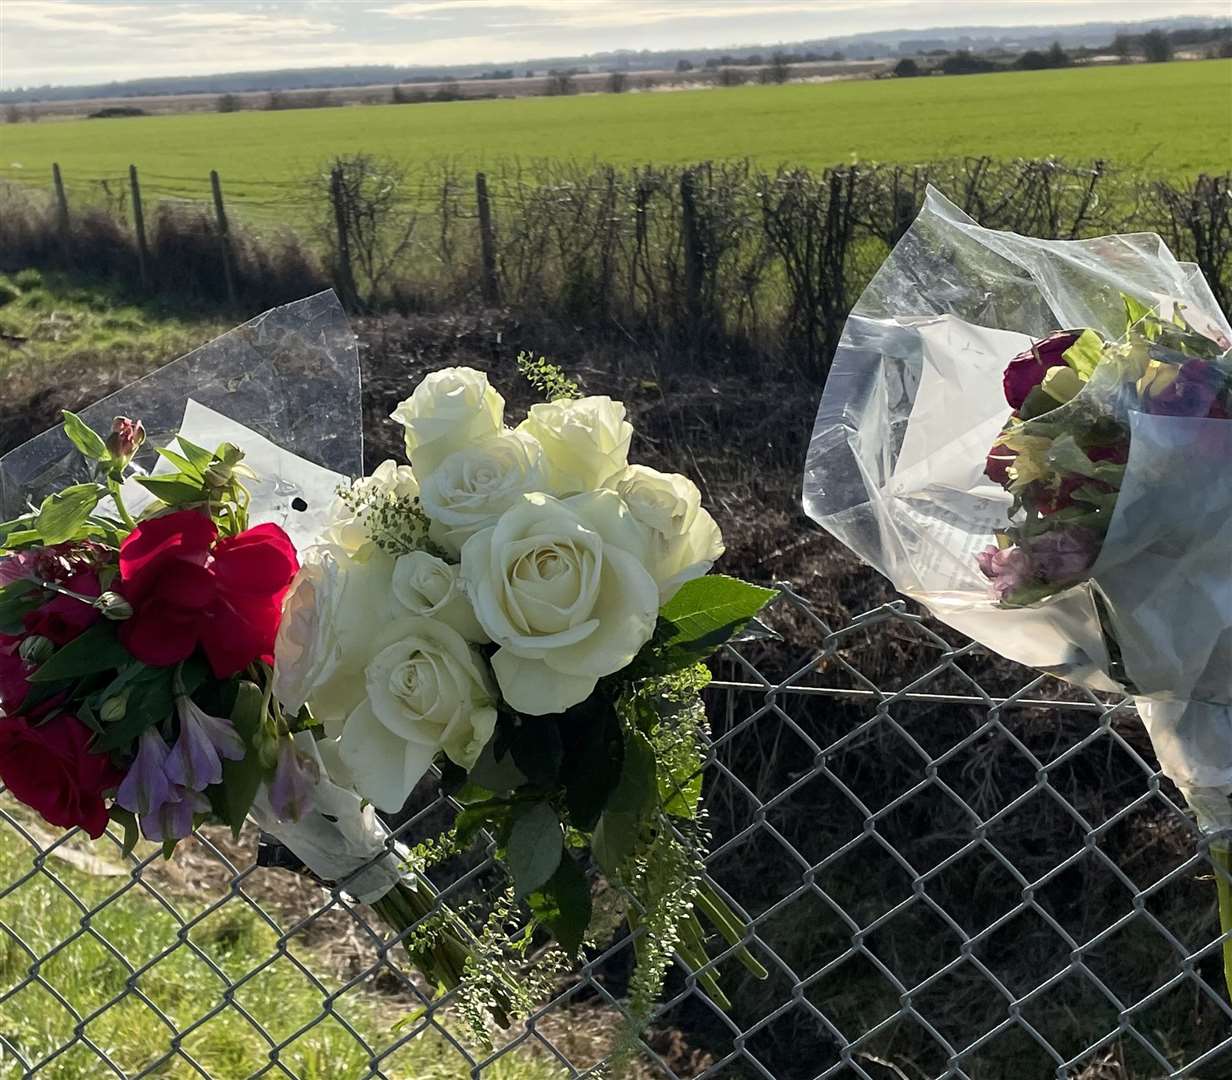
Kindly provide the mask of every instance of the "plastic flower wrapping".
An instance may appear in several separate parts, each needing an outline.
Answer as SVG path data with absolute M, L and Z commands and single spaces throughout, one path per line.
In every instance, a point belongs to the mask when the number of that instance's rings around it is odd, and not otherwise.
M 1046 241 L 983 229 L 933 190 L 922 212 L 869 285 L 847 323 L 822 399 L 808 457 L 803 499 L 810 515 L 936 617 L 1002 655 L 1092 690 L 1133 694 L 1163 770 L 1181 789 L 1207 832 L 1232 826 L 1232 560 L 1232 354 L 1232 331 L 1197 267 L 1177 261 L 1156 235 L 1112 236 L 1080 241 Z
M 628 462 L 633 431 L 620 402 L 582 395 L 567 375 L 541 359 L 521 366 L 544 399 L 514 426 L 485 374 L 461 367 L 429 373 L 392 415 L 405 431 L 407 462 L 388 461 L 364 477 L 355 340 L 332 293 L 272 311 L 86 410 L 0 458 L 0 782 L 53 825 L 101 835 L 109 823 L 163 844 L 167 855 L 201 823 L 259 824 L 319 879 L 338 883 L 388 921 L 432 987 L 460 989 L 468 1019 L 506 1023 L 550 988 L 550 977 L 624 921 L 638 937 L 631 1014 L 647 1017 L 673 954 L 689 963 L 717 1002 L 724 1003 L 711 939 L 760 977 L 765 972 L 743 945 L 748 930 L 702 870 L 707 840 L 701 793 L 708 655 L 745 628 L 773 593 L 710 572 L 724 545 L 692 482 Z M 433 889 L 426 871 L 469 848 L 482 837 L 507 871 L 509 887 L 465 910 L 450 908 Z M 444 832 L 397 845 L 377 812 L 399 813 L 423 781 L 450 794 L 457 816 Z

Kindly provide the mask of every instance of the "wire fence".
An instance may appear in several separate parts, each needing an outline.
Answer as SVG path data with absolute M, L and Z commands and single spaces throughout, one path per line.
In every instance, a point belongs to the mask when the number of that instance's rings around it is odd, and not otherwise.
M 682 962 L 670 974 L 662 1006 L 629 1065 L 613 1066 L 633 942 L 625 935 L 594 951 L 531 1018 L 482 1042 L 465 1029 L 453 998 L 433 999 L 406 967 L 398 942 L 339 888 L 327 889 L 254 859 L 254 839 L 204 830 L 168 864 L 153 850 L 122 860 L 118 836 L 89 846 L 80 836 L 52 837 L 12 801 L 0 795 L 0 1076 L 146 1076 L 536 1080 L 584 1077 L 806 1080 L 1035 1080 L 1148 1080 L 1232 1077 L 1232 1010 L 1224 996 L 1213 862 L 1175 790 L 1157 773 L 1133 709 L 1004 663 L 896 601 L 836 627 L 803 597 L 786 588 L 765 618 L 773 632 L 727 649 L 709 693 L 712 730 L 706 769 L 713 881 L 749 919 L 748 946 L 772 973 L 759 983 L 716 948 L 712 962 L 734 1004 L 721 1010 Z M 445 867 L 437 884 L 451 902 L 482 894 L 498 873 L 487 850 Z M 394 824 L 408 842 L 449 817 L 448 800 L 430 796 Z

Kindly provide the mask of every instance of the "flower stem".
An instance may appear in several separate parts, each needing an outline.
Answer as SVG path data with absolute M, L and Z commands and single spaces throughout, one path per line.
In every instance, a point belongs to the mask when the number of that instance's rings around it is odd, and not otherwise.
M 121 486 L 116 480 L 112 479 L 107 482 L 109 490 L 116 508 L 124 525 L 131 530 L 136 527 L 136 523 L 124 503 L 121 492 Z
M 1227 840 L 1211 842 L 1210 853 L 1216 868 L 1215 872 L 1221 932 L 1224 938 L 1222 945 L 1225 981 L 1230 1001 L 1232 1001 L 1232 850 Z

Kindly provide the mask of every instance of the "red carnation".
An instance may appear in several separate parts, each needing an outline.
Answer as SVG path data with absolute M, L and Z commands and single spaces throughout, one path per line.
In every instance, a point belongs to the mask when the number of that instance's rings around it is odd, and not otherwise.
M 200 643 L 217 678 L 233 676 L 254 660 L 272 653 L 285 593 L 299 566 L 293 545 L 281 527 L 268 523 L 220 540 L 213 521 L 194 511 L 178 511 L 142 523 L 121 543 L 119 590 L 133 607 L 133 616 L 121 624 L 120 639 L 133 656 L 150 666 L 166 666 L 187 659 Z
M 1064 354 L 1081 336 L 1082 331 L 1058 331 L 1037 342 L 1010 362 L 1003 375 L 1003 387 L 1007 401 L 1014 410 L 1020 409 L 1031 391 L 1042 384 L 1049 370 L 1055 367 L 1065 366 Z
M 103 795 L 119 786 L 122 776 L 106 755 L 88 753 L 87 746 L 93 733 L 73 715 L 61 713 L 36 727 L 20 715 L 0 717 L 0 779 L 15 797 L 38 812 L 49 824 L 63 828 L 80 827 L 96 840 L 104 831 L 109 818 Z

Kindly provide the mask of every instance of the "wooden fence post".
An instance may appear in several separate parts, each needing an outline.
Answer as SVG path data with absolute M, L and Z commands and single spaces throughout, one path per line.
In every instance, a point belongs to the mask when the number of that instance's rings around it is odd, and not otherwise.
M 700 351 L 702 344 L 704 261 L 703 244 L 697 219 L 696 196 L 696 171 L 688 167 L 682 174 L 680 186 L 681 195 L 683 245 L 687 327 L 690 351 Z
M 129 173 L 130 185 L 140 278 L 143 288 L 148 288 L 149 284 L 148 263 L 149 256 L 137 166 L 130 163 Z
M 347 200 L 342 167 L 336 164 L 331 171 L 331 187 L 330 196 L 334 211 L 338 251 L 337 280 L 343 306 L 348 310 L 357 310 L 359 306 L 359 298 L 350 257 L 350 240 L 347 217 Z
M 482 172 L 477 172 L 475 180 L 480 234 L 483 296 L 486 303 L 495 305 L 499 303 L 499 284 L 497 276 L 495 245 L 490 204 L 486 181 L 486 175 Z
M 228 299 L 231 306 L 237 306 L 237 299 L 232 248 L 219 175 L 216 170 L 211 170 L 210 176 L 216 220 Z
M 53 163 L 52 168 L 53 183 L 56 202 L 56 214 L 57 232 L 63 258 L 68 261 L 70 254 L 70 225 L 69 210 L 60 167 L 58 163 Z

